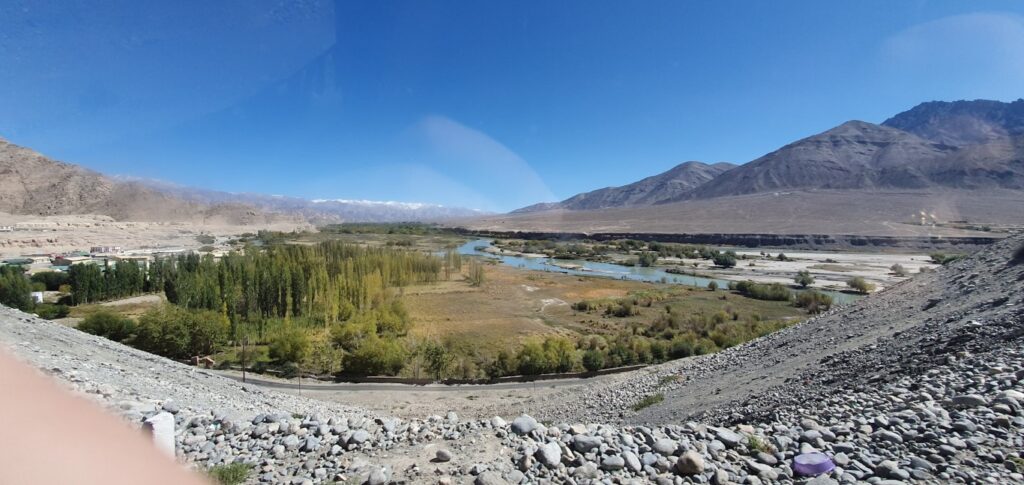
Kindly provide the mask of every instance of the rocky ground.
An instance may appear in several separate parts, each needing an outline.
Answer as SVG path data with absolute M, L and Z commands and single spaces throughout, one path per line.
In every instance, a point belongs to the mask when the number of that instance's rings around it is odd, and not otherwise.
M 553 395 L 536 403 L 529 416 L 467 420 L 454 413 L 417 419 L 396 419 L 349 407 L 254 388 L 7 309 L 0 309 L 0 339 L 19 357 L 125 417 L 132 425 L 161 410 L 176 415 L 178 457 L 198 468 L 239 461 L 253 466 L 249 481 L 269 483 L 541 483 L 885 483 L 1024 483 L 1024 438 L 1019 431 L 1024 424 L 1024 266 L 1007 263 L 1024 238 L 1019 235 L 933 273 L 919 276 L 884 292 L 786 330 L 715 355 L 683 360 Z M 837 465 L 832 472 L 812 478 L 795 476 L 792 466 L 798 454 L 822 451 Z M 661 393 L 665 401 L 636 412 L 632 407 L 644 397 Z

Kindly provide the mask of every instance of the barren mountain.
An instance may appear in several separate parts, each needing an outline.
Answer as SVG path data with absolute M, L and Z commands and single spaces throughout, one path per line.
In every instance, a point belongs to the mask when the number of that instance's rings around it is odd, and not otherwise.
M 985 143 L 1013 136 L 1024 135 L 1024 98 L 1010 103 L 986 100 L 944 102 L 938 101 L 922 103 L 885 121 L 883 125 L 902 130 L 939 143 L 956 146 Z
M 619 189 L 605 189 L 580 195 L 560 203 L 539 205 L 504 216 L 482 218 L 464 224 L 469 227 L 495 230 L 604 232 L 794 233 L 873 234 L 881 235 L 936 234 L 936 229 L 918 225 L 920 212 L 936 216 L 938 222 L 959 221 L 999 225 L 1020 225 L 1019 213 L 1024 206 L 1024 99 L 1009 103 L 990 101 L 926 102 L 879 125 L 862 121 L 850 121 L 822 133 L 805 138 L 687 189 L 677 190 L 671 198 L 624 198 L 631 203 L 618 206 L 602 203 L 609 194 L 623 194 Z M 622 188 L 646 185 L 650 178 Z
M 50 159 L 30 149 L 0 139 L 0 212 L 27 215 L 97 214 L 110 216 L 118 220 L 149 221 L 186 221 L 223 224 L 249 224 L 281 220 L 279 216 L 262 212 L 251 206 L 235 203 L 206 205 L 181 199 L 132 182 L 119 182 L 93 171 L 74 165 Z
M 958 147 L 929 140 L 895 128 L 858 121 L 851 121 L 820 134 L 803 139 L 746 164 L 686 194 L 683 198 L 708 198 L 788 190 L 837 189 L 850 190 L 967 188 L 972 189 L 1024 189 L 1024 160 L 1019 143 L 1008 137 L 996 137 L 982 144 Z
M 536 204 L 513 212 L 521 213 L 555 209 L 578 210 L 590 210 L 617 207 L 631 207 L 656 204 L 662 202 L 676 199 L 737 166 L 724 162 L 709 164 L 696 161 L 687 161 L 667 171 L 624 186 L 605 188 L 576 195 L 561 202 Z

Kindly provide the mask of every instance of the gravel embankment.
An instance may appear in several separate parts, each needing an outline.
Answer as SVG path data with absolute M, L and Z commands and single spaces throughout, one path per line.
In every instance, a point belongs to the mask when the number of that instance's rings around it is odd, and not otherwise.
M 662 365 L 540 402 L 530 411 L 544 422 L 523 415 L 514 419 L 460 420 L 456 413 L 403 421 L 348 407 L 254 388 L 0 307 L 0 339 L 18 356 L 137 423 L 162 409 L 176 414 L 179 457 L 200 467 L 238 461 L 253 465 L 252 483 L 389 483 L 795 483 L 1023 483 L 1024 417 L 1024 266 L 1007 265 L 1010 254 L 1024 239 L 1019 235 L 932 274 L 921 275 L 877 295 L 765 338 L 717 354 Z M 810 480 L 792 475 L 792 462 L 799 453 L 822 451 L 836 463 L 836 470 Z M 664 392 L 665 401 L 636 413 L 630 408 L 642 397 Z

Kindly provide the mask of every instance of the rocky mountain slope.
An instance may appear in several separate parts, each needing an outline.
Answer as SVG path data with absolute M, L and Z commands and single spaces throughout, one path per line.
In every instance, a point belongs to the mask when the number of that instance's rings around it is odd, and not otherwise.
M 677 199 L 692 190 L 734 168 L 733 164 L 722 162 L 710 164 L 694 161 L 689 161 L 678 165 L 667 171 L 624 186 L 616 187 L 609 187 L 576 195 L 563 201 L 555 203 L 542 203 L 520 209 L 513 213 L 521 213 L 555 209 L 576 210 L 590 210 L 617 207 L 628 207 L 650 205 Z
M 907 189 L 941 191 L 951 188 L 964 188 L 974 190 L 999 189 L 1024 190 L 1024 153 L 1020 137 L 997 136 L 991 131 L 992 138 L 978 144 L 956 146 L 926 139 L 900 129 L 858 121 L 850 121 L 823 133 L 803 139 L 746 164 L 674 200 L 709 198 L 789 190 L 903 190 Z
M 936 272 L 919 275 L 886 291 L 782 331 L 720 353 L 668 363 L 539 402 L 528 411 L 545 421 L 523 415 L 513 419 L 461 420 L 456 413 L 403 421 L 338 405 L 261 390 L 11 310 L 0 308 L 0 340 L 18 357 L 137 424 L 143 418 L 162 411 L 175 415 L 178 457 L 200 467 L 235 462 L 251 464 L 251 483 L 461 483 L 814 483 L 1017 483 L 1024 482 L 1021 429 L 1024 423 L 1024 237 L 1021 233 Z M 795 474 L 793 464 L 799 454 L 823 451 L 837 468 L 810 480 Z M 653 393 L 663 393 L 664 402 L 634 412 L 635 404 Z
M 916 135 L 922 138 L 947 145 L 958 146 L 981 144 L 1024 134 L 1024 98 L 1008 103 L 986 100 L 960 101 L 949 102 L 935 101 L 922 103 L 885 121 L 882 125 L 902 130 Z
M 265 213 L 251 206 L 237 203 L 203 204 L 189 201 L 131 182 L 121 182 L 78 166 L 50 159 L 30 149 L 13 144 L 0 138 L 0 213 L 49 216 L 54 215 L 89 214 L 106 215 L 118 220 L 145 221 L 184 221 L 201 223 L 243 225 L 273 222 L 289 219 Z

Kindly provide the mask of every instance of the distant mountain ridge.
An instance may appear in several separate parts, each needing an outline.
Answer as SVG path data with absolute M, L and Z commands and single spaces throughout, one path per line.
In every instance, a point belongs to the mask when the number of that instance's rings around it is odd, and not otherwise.
M 516 210 L 512 213 L 521 213 L 555 209 L 576 210 L 590 210 L 619 207 L 629 207 L 658 204 L 679 197 L 736 167 L 734 164 L 723 162 L 708 164 L 696 161 L 689 161 L 680 164 L 667 171 L 624 186 L 604 188 L 576 195 L 560 202 L 538 204 Z
M 172 222 L 177 221 L 224 224 L 246 224 L 276 222 L 290 222 L 289 218 L 274 214 L 266 214 L 252 207 L 237 203 L 201 204 L 181 199 L 137 183 L 118 181 L 82 167 L 50 159 L 30 149 L 13 144 L 0 137 L 0 212 L 24 215 L 44 215 L 95 214 L 106 215 L 119 220 Z
M 299 216 L 314 224 L 350 222 L 399 222 L 430 221 L 487 215 L 488 213 L 479 210 L 425 203 L 409 202 L 333 199 L 308 199 L 293 197 L 252 193 L 235 193 L 188 187 L 157 180 L 123 177 L 122 180 L 129 180 L 183 199 L 200 203 L 236 203 L 250 205 L 262 210 Z
M 1024 190 L 1024 100 L 1009 102 L 976 100 L 922 103 L 879 124 L 860 121 L 849 121 L 829 130 L 794 142 L 738 167 L 702 176 L 687 175 L 696 183 L 674 186 L 671 191 L 656 182 L 682 167 L 623 187 L 603 189 L 574 196 L 559 203 L 538 204 L 515 212 L 532 212 L 556 209 L 577 210 L 653 206 L 680 202 L 786 191 L 888 191 L 911 190 L 937 192 L 948 190 Z
M 909 132 L 928 140 L 955 146 L 960 146 L 990 142 L 1009 137 L 1024 135 L 1024 98 L 1010 103 L 989 100 L 957 101 L 952 102 L 934 101 L 922 103 L 883 122 L 882 125 Z
M 316 200 L 247 193 L 239 194 L 187 187 L 162 181 L 122 176 L 107 176 L 80 166 L 54 160 L 30 149 L 13 144 L 0 137 L 0 213 L 47 216 L 52 215 L 90 214 L 105 215 L 121 221 L 183 222 L 238 225 L 285 222 L 289 223 L 388 222 L 425 221 L 486 215 L 480 211 L 431 204 L 350 200 Z

